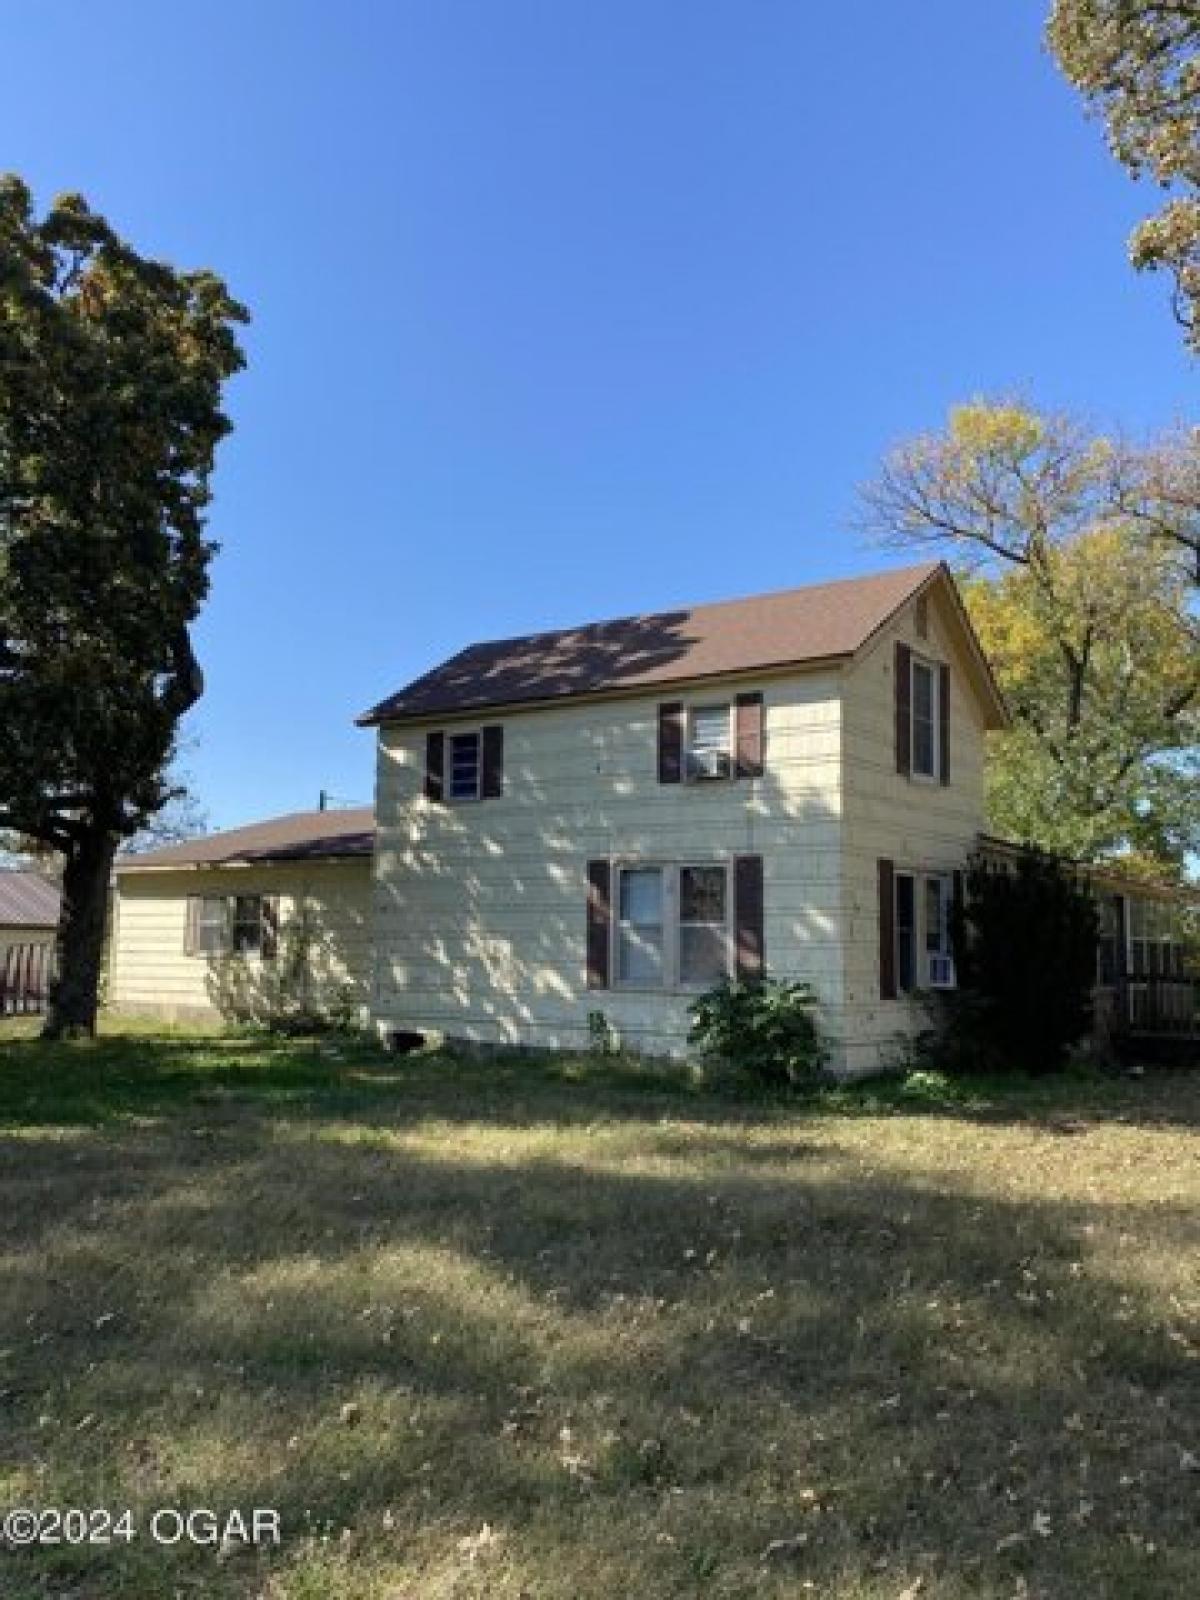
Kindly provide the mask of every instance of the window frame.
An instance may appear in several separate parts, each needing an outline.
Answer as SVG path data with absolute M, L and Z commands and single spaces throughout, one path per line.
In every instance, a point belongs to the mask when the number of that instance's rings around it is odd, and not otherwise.
M 942 681 L 941 664 L 923 653 L 914 650 L 909 653 L 909 776 L 915 781 L 934 784 L 940 782 L 941 762 L 941 705 Z M 917 706 L 916 681 L 918 668 L 929 673 L 930 691 L 930 742 L 931 762 L 930 771 L 921 770 L 917 764 Z
M 212 895 L 198 894 L 193 897 L 197 905 L 197 910 L 192 931 L 193 946 L 189 953 L 198 958 L 210 958 L 223 956 L 230 951 L 232 943 L 232 909 L 230 896 L 224 894 Z M 206 947 L 203 938 L 205 926 L 211 927 L 219 925 L 206 922 L 204 913 L 207 906 L 220 906 L 219 941 L 215 947 Z M 185 916 L 190 916 L 190 908 L 185 911 Z
M 235 892 L 229 896 L 228 923 L 228 953 L 237 956 L 249 956 L 262 957 L 264 921 L 264 907 L 267 896 L 261 892 L 243 893 Z M 251 920 L 248 916 L 239 917 L 239 908 L 244 904 L 250 904 L 254 909 L 252 920 L 255 940 L 250 945 L 238 945 L 238 926 L 247 927 Z
M 932 871 L 921 874 L 924 892 L 922 896 L 920 941 L 924 984 L 927 989 L 946 990 L 957 988 L 951 924 L 954 888 L 953 873 Z M 937 949 L 930 949 L 927 919 L 929 885 L 938 885 L 939 909 L 939 945 Z M 936 980 L 931 973 L 933 959 L 943 959 L 948 963 L 949 977 Z
M 663 864 L 655 862 L 629 862 L 617 867 L 612 925 L 614 947 L 610 967 L 619 988 L 655 991 L 665 988 L 668 972 L 668 929 L 670 924 L 668 874 Z M 661 983 L 653 983 L 643 978 L 625 978 L 622 972 L 625 928 L 658 926 L 659 934 L 659 948 Z M 635 873 L 656 874 L 659 880 L 659 922 L 638 924 L 622 915 L 624 878 Z
M 701 993 L 721 980 L 694 979 L 685 981 L 681 974 L 681 874 L 687 869 L 721 869 L 724 881 L 723 943 L 725 955 L 725 977 L 733 977 L 735 956 L 733 859 L 729 857 L 689 857 L 676 859 L 627 857 L 613 857 L 612 914 L 610 918 L 609 968 L 613 990 L 627 993 L 672 994 Z M 622 878 L 625 873 L 654 869 L 661 873 L 663 886 L 662 981 L 654 984 L 621 976 L 621 933 L 624 920 L 621 915 Z M 693 923 L 689 926 L 717 926 L 713 924 Z
M 893 956 L 897 999 L 907 999 L 926 990 L 944 991 L 957 988 L 957 974 L 953 950 L 951 919 L 954 890 L 954 874 L 952 870 L 896 867 L 893 872 Z M 907 983 L 902 951 L 901 882 L 911 886 L 912 904 L 911 936 L 912 948 Z M 939 887 L 939 947 L 935 950 L 929 949 L 928 887 L 936 883 Z M 943 958 L 949 962 L 949 976 L 943 980 L 934 980 L 931 971 L 931 958 Z
M 268 890 L 259 889 L 248 892 L 233 890 L 218 894 L 195 893 L 187 896 L 185 910 L 184 957 L 209 960 L 231 957 L 251 958 L 265 962 L 274 959 L 274 953 L 263 953 L 267 942 L 268 906 L 275 905 L 274 918 L 278 917 L 278 895 Z M 254 945 L 240 947 L 236 944 L 239 902 L 253 902 L 258 911 L 254 918 L 255 940 Z M 204 928 L 218 928 L 218 923 L 205 921 L 204 906 L 221 906 L 218 943 L 213 947 L 206 947 L 201 936 Z M 248 925 L 249 918 L 241 918 L 242 926 Z M 193 903 L 197 909 L 193 917 Z
M 731 701 L 699 701 L 685 705 L 683 739 L 683 776 L 685 782 L 701 785 L 732 780 L 735 774 L 735 703 Z M 714 714 L 720 712 L 725 713 L 725 742 L 720 754 L 724 762 L 724 771 L 713 773 L 700 773 L 695 770 L 695 720 L 699 714 Z
M 447 730 L 445 737 L 444 772 L 443 786 L 445 802 L 450 805 L 468 805 L 481 802 L 483 798 L 483 730 L 481 726 L 471 728 Z M 457 740 L 474 740 L 476 753 L 475 792 L 470 795 L 455 795 L 453 791 L 454 781 L 454 746 Z

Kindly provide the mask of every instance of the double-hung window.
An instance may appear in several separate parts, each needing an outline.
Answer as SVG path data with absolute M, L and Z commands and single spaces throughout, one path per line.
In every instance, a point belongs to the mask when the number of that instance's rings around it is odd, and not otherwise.
M 938 774 L 939 705 L 938 698 L 941 691 L 940 676 L 934 663 L 914 655 L 911 662 L 912 771 L 914 775 L 934 779 Z
M 730 777 L 732 770 L 731 709 L 729 704 L 692 707 L 688 715 L 687 775 L 690 780 L 697 781 Z
M 477 731 L 450 735 L 449 742 L 449 798 L 453 801 L 479 800 L 481 791 L 481 734 Z
M 184 953 L 197 956 L 256 955 L 270 960 L 276 953 L 278 917 L 278 906 L 275 897 L 259 894 L 241 894 L 216 896 L 193 896 L 188 898 Z
M 615 926 L 617 982 L 635 988 L 710 988 L 731 970 L 730 894 L 728 869 L 724 863 L 693 863 L 619 866 Z
M 230 923 L 230 906 L 227 897 L 204 896 L 196 900 L 193 913 L 193 933 L 192 946 L 196 955 L 222 955 L 227 947 Z
M 716 984 L 729 972 L 728 875 L 723 864 L 682 866 L 678 870 L 678 906 L 679 920 L 678 969 L 679 983 L 684 986 L 696 985 L 707 988 Z
M 664 984 L 666 869 L 657 867 L 622 868 L 620 875 L 618 931 L 618 975 L 621 982 L 643 987 L 660 987 Z

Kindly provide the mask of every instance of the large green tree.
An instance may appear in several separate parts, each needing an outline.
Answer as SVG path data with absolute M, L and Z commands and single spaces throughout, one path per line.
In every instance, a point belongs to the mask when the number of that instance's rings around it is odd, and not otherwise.
M 1185 433 L 1143 448 L 1093 435 L 1069 418 L 1041 415 L 1021 405 L 979 403 L 955 409 L 944 432 L 910 441 L 892 453 L 866 496 L 869 526 L 896 544 L 944 555 L 962 574 L 966 601 L 1013 715 L 1013 731 L 992 737 L 988 762 L 988 817 L 996 832 L 1089 859 L 1130 850 L 1176 867 L 1200 847 L 1200 624 L 1197 618 L 1194 555 L 1200 523 L 1200 443 Z
M 1112 153 L 1136 176 L 1149 176 L 1170 193 L 1163 210 L 1137 226 L 1130 240 L 1130 257 L 1137 268 L 1168 271 L 1173 277 L 1175 309 L 1193 350 L 1200 350 L 1200 4 L 1195 0 L 1055 0 L 1047 30 L 1048 42 L 1064 73 L 1105 121 Z
M 116 848 L 146 825 L 172 797 L 169 771 L 180 719 L 203 691 L 189 630 L 206 596 L 213 546 L 203 526 L 215 449 L 231 426 L 221 407 L 223 384 L 244 364 L 235 331 L 247 314 L 210 271 L 184 272 L 139 254 L 76 194 L 59 197 L 39 217 L 25 183 L 11 175 L 0 181 L 0 826 L 62 853 L 63 909 L 58 935 L 58 974 L 46 1026 L 51 1035 L 94 1030 L 108 882 Z

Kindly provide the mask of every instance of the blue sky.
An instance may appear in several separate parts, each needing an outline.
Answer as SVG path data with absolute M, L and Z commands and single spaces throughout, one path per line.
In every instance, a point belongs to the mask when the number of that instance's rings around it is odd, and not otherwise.
M 229 394 L 237 430 L 220 455 L 211 528 L 223 547 L 198 635 L 209 691 L 190 721 L 187 767 L 214 826 L 314 804 L 318 789 L 370 799 L 372 740 L 351 721 L 369 703 L 470 640 L 844 575 L 886 561 L 851 531 L 856 489 L 892 441 L 937 424 L 956 400 L 1012 391 L 1141 432 L 1192 414 L 1194 381 L 1160 283 L 1126 267 L 1124 235 L 1156 196 L 1128 181 L 1041 46 L 1046 0 L 846 0 L 827 8 L 790 0 L 212 0 L 193 8 L 147 0 L 0 0 L 0 165 L 20 171 L 41 197 L 78 188 L 144 251 L 220 271 L 253 311 L 246 371 Z

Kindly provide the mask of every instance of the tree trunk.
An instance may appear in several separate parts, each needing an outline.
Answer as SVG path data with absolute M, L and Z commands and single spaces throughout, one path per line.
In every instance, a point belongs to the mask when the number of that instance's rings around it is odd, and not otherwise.
M 48 1039 L 94 1035 L 112 865 L 118 842 L 115 834 L 99 830 L 78 840 L 66 857 L 62 883 L 62 902 L 56 940 L 56 969 L 43 1036 Z

